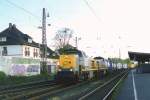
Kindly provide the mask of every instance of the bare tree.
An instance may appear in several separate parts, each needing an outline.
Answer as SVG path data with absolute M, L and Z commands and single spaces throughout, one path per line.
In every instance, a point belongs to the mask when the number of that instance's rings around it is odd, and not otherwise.
M 72 30 L 68 28 L 63 28 L 59 30 L 56 32 L 56 34 L 54 38 L 56 42 L 54 43 L 56 43 L 56 47 L 57 49 L 62 48 L 67 45 L 68 45 L 71 38 L 72 38 L 73 30 Z

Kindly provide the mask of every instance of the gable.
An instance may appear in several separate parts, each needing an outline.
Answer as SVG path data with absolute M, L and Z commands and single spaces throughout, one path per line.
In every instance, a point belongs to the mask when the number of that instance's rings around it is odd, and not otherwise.
M 0 45 L 27 45 L 37 47 L 39 47 L 39 44 L 33 41 L 31 37 L 29 35 L 25 34 L 18 29 L 16 27 L 13 23 L 13 26 L 10 22 L 8 29 L 7 27 L 4 31 L 0 32 L 0 39 L 5 37 L 6 39 L 6 41 L 0 41 Z

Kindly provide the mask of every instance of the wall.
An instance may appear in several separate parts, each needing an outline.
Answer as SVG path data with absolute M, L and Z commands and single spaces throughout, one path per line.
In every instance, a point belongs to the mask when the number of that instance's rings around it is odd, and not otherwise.
M 7 60 L 6 57 L 0 57 L 0 71 L 6 72 L 5 73 L 5 74 L 9 73 L 9 68 L 7 67 L 11 65 L 11 57 L 7 57 Z
M 36 47 L 34 47 L 23 45 L 22 49 L 23 51 L 23 57 L 31 58 L 38 59 L 40 58 L 40 49 Z M 25 56 L 25 48 L 30 48 L 30 56 Z M 37 49 L 38 55 L 38 57 L 34 57 L 33 52 L 34 54 L 34 49 Z
M 8 57 L 4 56 L 6 57 L 2 56 L 4 57 L 0 57 L 0 63 L 1 61 L 0 66 L 0 70 L 4 72 L 8 75 L 15 76 L 27 76 L 40 74 L 40 60 L 38 59 L 23 58 L 21 57 L 10 57 L 6 56 Z
M 2 71 L 6 73 L 7 75 L 16 76 L 27 76 L 40 74 L 40 59 L 34 59 L 30 58 L 18 57 L 2 56 L 0 58 L 0 71 Z M 49 67 L 49 74 L 55 74 L 57 70 L 58 60 L 59 59 L 47 59 L 47 64 Z
M 7 56 L 20 57 L 31 58 L 35 59 L 39 59 L 40 57 L 40 49 L 36 47 L 34 47 L 23 45 L 9 45 L 5 46 L 0 46 L 0 56 L 2 56 L 2 53 L 3 47 L 7 47 L 7 53 L 8 51 Z M 30 48 L 30 56 L 25 56 L 25 48 L 28 47 Z M 34 49 L 37 49 L 38 55 L 38 57 L 34 57 L 33 55 Z
M 7 47 L 7 55 L 10 56 L 17 56 L 21 57 L 23 55 L 22 50 L 22 46 L 20 45 L 7 45 L 5 46 L 0 46 L 0 56 L 2 56 L 2 53 L 3 47 Z
M 48 70 L 49 74 L 55 74 L 57 70 L 59 60 L 57 59 L 47 59 L 47 64 L 49 68 L 48 67 L 49 71 Z

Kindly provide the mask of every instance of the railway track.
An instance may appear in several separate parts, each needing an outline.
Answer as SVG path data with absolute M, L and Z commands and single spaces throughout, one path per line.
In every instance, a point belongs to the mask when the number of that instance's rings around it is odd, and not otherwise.
M 129 71 L 128 70 L 116 76 L 110 80 L 103 84 L 91 91 L 84 95 L 77 99 L 80 100 L 112 100 L 112 95 L 116 88 L 119 84 L 122 80 L 123 81 L 128 74 Z
M 42 88 L 38 88 L 31 91 L 30 89 L 28 92 L 25 92 L 21 94 L 14 96 L 11 97 L 12 100 L 28 100 L 33 98 L 42 94 L 44 94 L 51 91 L 59 89 L 63 87 L 62 85 L 55 85 L 51 86 L 46 86 Z M 36 100 L 35 98 L 34 100 Z
M 113 78 L 114 76 L 118 76 L 118 73 L 122 73 L 120 72 L 116 72 L 116 73 L 109 75 L 110 76 L 102 80 L 91 80 L 84 82 L 82 82 L 78 84 L 64 88 L 52 91 L 53 92 L 47 92 L 46 94 L 42 94 L 38 96 L 32 98 L 34 99 L 49 100 L 56 100 L 54 99 L 59 100 L 77 100 L 84 95 L 89 92 L 94 88 L 98 88 L 96 87 L 101 86 L 109 80 Z M 91 100 L 93 100 L 92 98 Z
M 30 100 L 49 100 L 48 97 L 48 96 L 57 94 L 57 93 L 69 90 L 74 88 L 79 87 L 83 85 L 88 83 L 89 82 L 91 81 L 89 80 L 87 81 L 83 81 L 75 85 L 65 86 L 61 88 L 57 89 L 53 91 L 48 91 L 42 94 L 38 95 L 35 96 L 29 99 Z M 58 100 L 60 100 L 59 98 Z
M 53 80 L 51 81 L 44 81 L 31 83 L 20 85 L 10 87 L 6 87 L 2 89 L 0 89 L 0 100 L 7 99 L 14 97 L 18 95 L 25 94 L 29 92 L 30 91 L 34 91 L 36 89 L 41 89 L 45 87 L 51 87 L 56 85 L 55 81 Z
M 58 100 L 95 100 L 110 100 L 107 98 L 111 98 L 111 96 L 113 92 L 121 80 L 127 75 L 128 71 L 125 71 L 120 74 L 116 75 L 117 73 L 113 74 L 115 75 L 110 76 L 106 79 L 97 81 L 96 80 L 92 80 L 84 81 L 74 85 L 67 85 L 69 86 L 63 85 L 59 85 L 54 82 L 48 82 L 37 84 L 27 85 L 17 88 L 17 87 L 9 89 L 5 89 L 1 91 L 0 92 L 0 100 L 8 100 L 6 99 L 13 100 L 48 100 L 52 100 L 55 98 L 57 99 L 60 95 L 60 94 L 69 96 L 64 98 L 59 98 Z M 74 92 L 70 93 L 72 92 L 67 93 L 67 91 L 74 91 Z M 73 93 L 75 93 L 77 93 L 74 96 Z M 75 92 L 75 88 L 76 90 L 76 92 Z M 96 94 L 99 93 L 101 94 Z M 84 93 L 83 91 L 84 89 Z M 87 88 L 88 87 L 90 88 Z
M 47 94 L 48 97 L 44 100 L 56 100 L 54 99 L 59 100 L 103 100 L 103 99 L 107 94 L 116 84 L 124 75 L 127 75 L 127 71 L 123 71 L 125 72 L 118 72 L 102 80 L 88 82 L 84 84 L 70 88 L 62 90 L 63 91 L 58 91 L 54 93 L 49 93 L 45 94 L 45 98 Z M 110 96 L 111 95 L 107 96 L 110 97 Z M 40 99 L 42 100 L 44 99 Z M 106 100 L 105 98 L 104 100 Z M 108 100 L 110 100 L 109 98 Z
M 66 84 L 64 85 L 60 84 L 56 84 L 55 81 L 47 82 L 48 81 L 44 82 L 43 82 L 40 84 L 36 83 L 38 84 L 32 84 L 23 86 L 21 87 L 22 86 L 17 87 L 19 88 L 15 87 L 8 89 L 0 91 L 0 100 L 8 100 L 6 99 L 11 100 L 36 100 L 44 97 L 48 94 L 46 93 L 53 93 L 57 91 L 61 91 L 65 89 L 70 88 L 72 84 Z
M 117 80 L 117 82 L 113 87 L 109 89 L 109 91 L 105 96 L 103 99 L 104 100 L 110 100 L 112 97 L 114 91 L 115 93 L 115 90 L 120 83 L 127 77 L 128 73 L 128 72 L 124 74 L 119 80 L 118 82 Z M 111 90 L 110 91 L 110 89 L 111 89 Z
M 12 93 L 6 93 L 5 98 L 3 96 L 2 100 L 4 99 L 5 100 L 7 99 L 12 100 L 36 100 L 41 99 L 41 100 L 45 99 L 45 98 L 48 94 L 52 94 L 57 92 L 64 91 L 67 89 L 69 89 L 73 87 L 79 86 L 79 85 L 87 83 L 89 81 L 85 81 L 85 82 L 78 83 L 78 84 L 74 86 L 69 84 L 65 85 L 58 85 L 58 84 L 47 86 L 47 84 L 42 86 L 43 87 L 37 87 L 36 89 L 34 88 L 35 89 L 31 88 L 34 90 L 29 89 L 23 90 L 25 89 L 21 90 L 20 89 L 19 95 L 18 93 L 17 95 L 18 91 L 13 92 L 15 93 L 10 92 Z

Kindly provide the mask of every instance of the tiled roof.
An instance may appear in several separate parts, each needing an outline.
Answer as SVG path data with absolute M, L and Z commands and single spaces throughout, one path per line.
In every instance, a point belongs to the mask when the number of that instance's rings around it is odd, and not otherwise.
M 0 45 L 27 45 L 37 47 L 39 47 L 39 44 L 33 41 L 30 43 L 29 44 L 28 39 L 32 39 L 29 35 L 25 34 L 16 28 L 16 26 L 11 24 L 12 23 L 10 23 L 8 28 L 1 32 L 0 33 L 0 37 L 6 37 L 7 39 L 7 41 L 5 42 L 0 42 Z
M 0 32 L 0 39 L 1 37 L 5 37 L 8 39 L 4 42 L 5 41 L 1 42 L 0 40 L 0 46 L 3 45 L 25 45 L 29 46 L 36 47 L 40 48 L 41 46 L 41 44 L 37 43 L 36 42 L 32 40 L 31 44 L 28 40 L 28 39 L 32 39 L 32 37 L 28 36 L 30 35 L 25 34 L 18 29 L 16 27 L 13 23 L 13 26 L 10 22 L 8 29 L 7 27 L 4 31 Z M 47 48 L 47 52 L 49 53 L 48 58 L 50 55 L 51 57 L 54 52 L 55 51 L 52 51 L 48 46 Z

